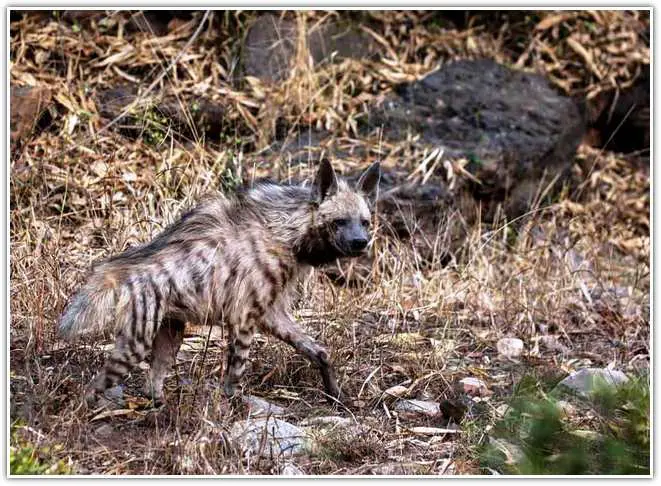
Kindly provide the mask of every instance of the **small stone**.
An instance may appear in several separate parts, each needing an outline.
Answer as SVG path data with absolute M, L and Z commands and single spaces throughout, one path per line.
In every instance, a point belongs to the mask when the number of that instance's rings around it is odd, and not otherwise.
M 396 385 L 394 386 L 389 388 L 384 391 L 384 395 L 388 395 L 396 397 L 400 397 L 404 395 L 408 392 L 408 387 L 401 385 Z
M 409 475 L 419 473 L 424 470 L 424 466 L 422 465 L 411 462 L 387 462 L 385 463 L 371 466 L 367 473 L 373 475 L 386 475 L 390 476 Z
M 275 416 L 280 416 L 285 414 L 285 409 L 277 405 L 271 403 L 259 397 L 248 395 L 244 395 L 242 398 L 243 402 L 248 406 L 250 416 L 255 417 L 261 417 L 270 415 Z
M 490 395 L 491 393 L 487 386 L 483 381 L 473 377 L 468 377 L 459 381 L 460 389 L 465 393 L 472 396 L 483 396 Z
M 269 417 L 270 418 L 251 419 L 234 423 L 230 432 L 231 438 L 242 450 L 247 455 L 255 454 L 264 457 L 276 457 L 281 456 L 288 457 L 302 453 L 309 448 L 309 438 L 303 430 L 296 426 L 285 421 Z
M 124 387 L 121 385 L 117 385 L 108 389 L 102 395 L 98 395 L 98 400 L 96 406 L 103 407 L 109 410 L 112 410 L 124 408 L 126 405 L 126 401 L 124 397 Z
M 500 355 L 504 356 L 508 358 L 516 358 L 520 357 L 524 349 L 524 345 L 523 341 L 517 338 L 501 338 L 497 343 L 497 349 Z
M 629 381 L 628 377 L 622 372 L 617 370 L 594 368 L 585 368 L 571 374 L 560 382 L 558 386 L 563 386 L 571 389 L 582 395 L 589 395 L 593 393 L 601 383 L 610 386 L 617 386 Z
M 305 475 L 305 472 L 303 471 L 293 463 L 286 463 L 282 468 L 279 475 L 292 476 Z
M 404 413 L 425 415 L 432 417 L 439 415 L 441 412 L 439 403 L 435 402 L 411 399 L 412 400 L 399 400 L 395 406 L 395 411 Z
M 575 415 L 576 413 L 576 409 L 570 402 L 563 400 L 558 400 L 556 404 L 559 409 L 561 410 L 564 415 L 570 417 Z
M 118 385 L 113 387 L 106 390 L 104 394 L 105 394 L 106 398 L 111 399 L 122 399 L 124 394 L 124 389 L 122 385 Z
M 103 424 L 95 430 L 95 435 L 96 435 L 101 438 L 107 438 L 111 436 L 113 432 L 113 427 L 109 424 Z

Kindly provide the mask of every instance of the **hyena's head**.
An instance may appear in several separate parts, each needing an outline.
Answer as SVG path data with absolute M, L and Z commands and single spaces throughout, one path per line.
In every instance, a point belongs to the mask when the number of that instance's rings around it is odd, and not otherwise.
M 320 265 L 331 262 L 340 257 L 353 257 L 361 255 L 366 248 L 371 238 L 370 229 L 371 218 L 370 207 L 380 176 L 380 166 L 377 161 L 363 173 L 354 187 L 350 187 L 347 182 L 338 178 L 329 161 L 323 158 L 311 190 L 311 202 L 313 209 L 312 225 L 297 252 L 299 259 L 313 265 Z

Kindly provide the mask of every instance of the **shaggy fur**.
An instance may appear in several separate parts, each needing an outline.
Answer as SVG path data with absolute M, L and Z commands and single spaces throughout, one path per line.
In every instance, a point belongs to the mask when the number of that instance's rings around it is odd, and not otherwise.
M 265 182 L 231 197 L 219 195 L 207 199 L 146 245 L 130 249 L 95 266 L 82 288 L 71 298 L 59 322 L 59 333 L 68 339 L 81 334 L 111 331 L 116 335 L 115 347 L 102 370 L 89 387 L 87 397 L 91 400 L 115 384 L 138 363 L 151 353 L 151 372 L 145 390 L 157 399 L 162 399 L 164 379 L 171 369 L 182 341 L 185 322 L 227 326 L 229 333 L 225 389 L 228 396 L 233 396 L 244 369 L 255 330 L 270 333 L 293 346 L 319 368 L 327 393 L 339 398 L 341 393 L 326 350 L 303 332 L 291 316 L 289 299 L 298 277 L 304 269 L 330 262 L 337 258 L 360 255 L 368 245 L 370 213 L 365 196 L 372 193 L 378 182 L 380 166 L 373 164 L 361 177 L 354 190 L 336 176 L 329 162 L 323 160 L 312 186 L 287 186 Z

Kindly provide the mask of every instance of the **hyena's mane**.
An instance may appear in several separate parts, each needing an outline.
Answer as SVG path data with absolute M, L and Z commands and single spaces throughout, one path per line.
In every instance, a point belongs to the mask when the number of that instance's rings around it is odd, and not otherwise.
M 313 198 L 312 186 L 303 184 L 299 185 L 280 184 L 267 180 L 263 180 L 254 184 L 252 188 L 239 194 L 242 207 L 260 218 L 273 236 L 292 249 L 295 257 L 300 263 L 317 266 L 332 262 L 342 255 L 333 243 L 331 223 L 323 217 L 323 204 Z M 349 186 L 344 180 L 338 180 L 338 190 L 349 191 Z

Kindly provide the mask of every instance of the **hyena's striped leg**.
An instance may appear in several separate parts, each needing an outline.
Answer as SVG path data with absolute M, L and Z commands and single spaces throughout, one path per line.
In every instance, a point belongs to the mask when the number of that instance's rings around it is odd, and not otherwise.
M 123 376 L 130 371 L 147 356 L 151 348 L 155 333 L 159 327 L 162 316 L 161 294 L 154 282 L 150 280 L 146 282 L 138 280 L 128 282 L 126 290 L 130 300 L 123 324 L 118 332 L 114 348 L 110 356 L 105 362 L 103 370 L 97 375 L 88 388 L 86 398 L 88 404 L 94 404 L 97 394 L 102 394 L 109 388 L 117 384 Z
M 166 319 L 160 327 L 153 342 L 150 366 L 150 374 L 146 381 L 144 391 L 145 394 L 152 397 L 156 401 L 161 401 L 163 398 L 163 391 L 164 381 L 167 375 L 172 369 L 176 362 L 176 357 L 183 340 L 185 325 L 183 321 L 172 319 Z
M 238 326 L 231 326 L 231 334 L 229 338 L 226 373 L 225 380 L 224 389 L 226 396 L 230 398 L 235 396 L 237 387 L 245 370 L 246 362 L 249 354 L 249 350 L 252 343 L 257 322 L 257 318 L 254 313 L 250 312 L 242 324 Z
M 342 399 L 342 393 L 340 389 L 332 366 L 330 362 L 327 350 L 304 332 L 297 324 L 292 316 L 284 313 L 280 313 L 267 320 L 265 324 L 269 332 L 292 346 L 314 364 L 318 367 L 327 393 L 333 398 L 340 400 Z
M 106 361 L 103 369 L 94 379 L 90 385 L 86 393 L 86 400 L 91 406 L 95 401 L 98 394 L 102 394 L 108 389 L 114 386 L 146 356 L 149 351 L 149 347 L 143 342 L 120 333 L 116 339 L 115 346 L 110 356 Z

